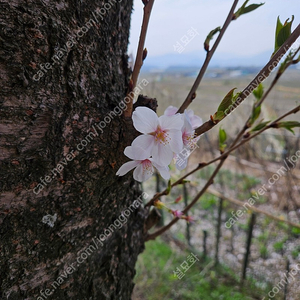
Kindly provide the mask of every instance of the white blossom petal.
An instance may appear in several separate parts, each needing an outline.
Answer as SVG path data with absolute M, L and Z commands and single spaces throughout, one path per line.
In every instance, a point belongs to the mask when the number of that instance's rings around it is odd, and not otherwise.
M 182 132 L 177 130 L 171 130 L 168 132 L 170 137 L 170 143 L 169 141 L 170 148 L 173 152 L 177 154 L 178 153 L 182 150 L 183 147 Z
M 121 176 L 125 175 L 127 173 L 141 163 L 139 162 L 141 161 L 130 161 L 128 162 L 127 162 L 120 167 L 116 174 L 116 175 Z
M 175 115 L 178 110 L 178 108 L 173 106 L 169 106 L 164 112 L 164 115 L 169 116 Z
M 132 117 L 134 128 L 138 131 L 145 134 L 154 132 L 156 129 L 159 123 L 158 122 L 158 117 L 154 111 L 146 107 L 137 107 L 133 113 Z
M 136 160 L 144 160 L 150 157 L 150 151 L 144 149 L 136 145 L 132 146 L 125 147 L 124 154 L 131 159 Z
M 154 162 L 161 166 L 168 166 L 171 162 L 173 157 L 173 153 L 169 146 L 165 146 L 165 145 L 160 143 L 156 143 L 152 150 L 151 155 L 152 153 L 152 158 Z
M 140 135 L 132 142 L 132 146 L 134 147 L 138 147 L 142 148 L 145 152 L 145 157 L 142 159 L 145 159 L 149 157 L 153 147 L 154 147 L 155 143 L 155 137 L 152 135 Z
M 148 180 L 153 174 L 154 170 L 154 169 L 151 162 L 149 160 L 146 167 L 145 166 L 143 163 L 139 164 L 135 170 L 134 170 L 133 174 L 133 178 L 138 181 L 141 182 Z
M 203 123 L 202 119 L 198 116 L 194 115 L 191 119 L 190 117 L 192 127 L 194 128 L 192 129 L 195 129 L 201 126 Z
M 164 115 L 160 116 L 158 120 L 160 125 L 163 130 L 170 130 L 172 129 L 177 130 L 181 130 L 182 127 L 184 122 L 183 123 L 182 116 L 179 114 L 177 114 L 173 116 L 168 116 Z
M 168 167 L 166 166 L 161 166 L 157 164 L 153 161 L 153 166 L 157 169 L 160 174 L 165 180 L 169 180 L 170 178 L 170 171 Z
M 190 118 L 187 112 L 185 111 L 183 115 L 184 120 L 184 124 L 182 128 L 182 132 L 186 134 L 187 135 L 191 135 L 193 133 L 193 129 Z

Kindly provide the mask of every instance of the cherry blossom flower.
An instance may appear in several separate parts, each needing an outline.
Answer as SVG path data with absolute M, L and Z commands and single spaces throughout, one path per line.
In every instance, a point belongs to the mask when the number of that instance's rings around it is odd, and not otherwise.
M 184 215 L 183 212 L 182 212 L 178 210 L 173 210 L 172 212 L 173 216 L 178 217 L 176 218 L 180 218 Z
M 133 113 L 132 120 L 133 118 L 133 124 L 137 131 L 143 133 L 135 139 L 133 143 L 146 151 L 150 157 L 152 155 L 152 161 L 161 166 L 166 166 L 171 163 L 174 153 L 178 153 L 183 149 L 183 145 L 181 129 L 184 123 L 180 114 L 170 116 L 164 115 L 158 117 L 154 111 L 146 107 L 137 107 Z
M 124 175 L 130 171 L 135 168 L 133 174 L 133 178 L 138 181 L 141 182 L 148 180 L 152 176 L 154 172 L 154 166 L 164 179 L 168 180 L 170 177 L 169 168 L 166 166 L 161 166 L 154 162 L 152 158 L 150 158 L 148 152 L 138 146 L 134 144 L 125 148 L 124 153 L 126 156 L 133 160 L 125 163 L 120 168 L 117 172 L 116 175 L 120 176 Z

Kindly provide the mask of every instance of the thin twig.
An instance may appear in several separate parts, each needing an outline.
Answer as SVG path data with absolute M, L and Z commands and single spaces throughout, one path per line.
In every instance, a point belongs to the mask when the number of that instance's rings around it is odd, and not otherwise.
M 140 36 L 139 41 L 136 58 L 130 82 L 130 87 L 128 91 L 127 96 L 129 96 L 131 100 L 127 105 L 127 109 L 124 112 L 124 116 L 127 117 L 131 117 L 133 108 L 133 96 L 130 96 L 130 92 L 136 87 L 137 82 L 140 71 L 143 64 L 143 60 L 145 40 L 146 38 L 148 26 L 152 9 L 155 0 L 149 0 L 145 5 L 143 9 L 144 12 Z
M 227 157 L 230 153 L 242 145 L 255 137 L 266 130 L 272 128 L 274 124 L 287 116 L 291 114 L 296 113 L 300 110 L 300 106 L 297 106 L 297 107 L 291 110 L 268 125 L 256 133 L 245 139 L 239 144 L 235 146 L 238 141 L 237 137 L 228 150 L 221 155 L 213 159 L 206 163 L 201 163 L 195 168 L 183 176 L 171 185 L 171 187 L 177 186 L 178 185 L 182 183 L 187 177 L 191 175 L 197 171 L 218 161 L 222 159 Z M 158 199 L 162 196 L 167 195 L 167 189 L 159 193 L 156 193 L 154 196 L 145 206 L 146 207 L 153 205 L 154 201 Z
M 269 75 L 273 69 L 277 66 L 281 59 L 290 48 L 300 35 L 300 23 L 297 27 L 286 41 L 272 57 L 268 63 L 264 67 L 248 85 L 241 93 L 238 98 L 234 104 L 230 106 L 230 111 L 228 112 L 225 111 L 225 117 L 227 116 L 234 110 L 251 94 L 253 90 L 257 88 L 259 84 L 263 82 Z M 214 122 L 210 119 L 203 124 L 195 130 L 196 135 L 200 135 L 208 131 L 214 127 L 219 121 Z
M 183 176 L 171 185 L 171 188 L 180 184 L 189 176 L 197 171 L 218 161 L 222 159 L 227 157 L 230 153 L 242 145 L 255 137 L 266 130 L 271 128 L 279 121 L 289 115 L 296 113 L 300 110 L 300 105 L 278 118 L 262 129 L 255 134 L 251 135 L 246 139 L 245 139 L 240 143 L 237 146 L 238 139 L 235 139 L 235 140 L 227 151 L 222 154 L 206 163 L 201 163 L 195 168 Z M 156 193 L 154 196 L 145 206 L 146 207 L 153 205 L 154 201 L 158 199 L 162 196 L 167 195 L 167 189 L 159 193 Z
M 223 158 L 205 185 L 202 189 L 194 198 L 190 204 L 182 211 L 184 214 L 188 212 L 189 210 L 198 200 L 205 192 L 208 187 L 213 183 L 214 177 L 215 177 L 222 166 L 226 158 Z M 145 241 L 152 240 L 163 233 L 167 230 L 179 220 L 180 219 L 176 217 L 166 225 L 155 232 L 147 235 Z
M 198 89 L 199 85 L 202 80 L 210 61 L 216 50 L 226 30 L 233 19 L 234 12 L 239 0 L 235 0 L 228 15 L 224 24 L 213 46 L 211 50 L 207 51 L 207 53 L 206 58 L 200 71 L 189 93 L 187 97 L 177 112 L 179 113 L 183 113 L 185 109 L 189 106 L 195 97 L 196 90 Z
M 273 215 L 272 214 L 259 209 L 253 206 L 250 207 L 246 209 L 248 210 L 262 214 L 263 214 L 274 220 L 286 223 L 294 227 L 300 228 L 300 224 L 294 223 L 287 220 L 284 220 L 279 217 L 277 217 Z M 246 204 L 243 202 L 228 196 L 225 196 L 219 192 L 211 188 L 207 188 L 207 193 L 209 193 L 223 199 L 228 201 L 236 205 L 245 207 L 243 206 Z
M 298 48 L 293 54 L 289 63 L 287 63 L 284 70 L 282 72 L 280 69 L 278 70 L 276 75 L 272 81 L 266 92 L 265 92 L 260 100 L 255 104 L 255 108 L 262 105 L 262 104 L 268 96 L 277 83 L 288 67 L 294 63 L 293 60 L 300 50 L 300 47 L 298 47 Z M 238 142 L 245 132 L 249 127 L 249 122 L 251 119 L 251 114 L 247 120 L 231 146 L 232 147 L 234 147 L 237 142 Z
M 220 160 L 220 161 L 217 167 L 205 185 L 201 190 L 194 198 L 190 204 L 181 212 L 186 213 L 187 213 L 191 207 L 195 206 L 194 205 L 206 191 L 208 187 L 212 184 L 215 177 L 221 168 L 226 159 L 230 153 L 242 145 L 263 132 L 264 131 L 270 128 L 274 128 L 277 122 L 286 117 L 289 115 L 296 113 L 300 110 L 300 105 L 286 113 L 272 122 L 256 133 L 245 139 L 238 144 L 234 146 L 230 147 L 230 149 L 226 152 L 221 155 L 217 158 L 212 160 L 208 163 L 205 165 L 208 165 L 218 160 Z M 173 220 L 169 222 L 170 223 L 166 225 L 155 232 L 151 234 L 149 234 L 145 237 L 145 241 L 152 240 L 163 233 L 167 230 L 179 220 L 179 218 L 174 218 Z M 151 199 L 150 202 L 152 201 Z

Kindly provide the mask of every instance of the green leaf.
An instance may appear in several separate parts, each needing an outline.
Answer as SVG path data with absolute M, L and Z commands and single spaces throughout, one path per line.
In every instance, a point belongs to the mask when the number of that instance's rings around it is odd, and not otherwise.
M 221 31 L 221 27 L 218 27 L 213 30 L 211 31 L 210 32 L 207 36 L 204 43 L 204 49 L 207 51 L 209 51 L 209 44 L 210 42 L 213 38 L 215 34 Z
M 217 112 L 225 112 L 227 108 L 231 105 L 232 105 L 233 96 L 234 90 L 237 88 L 233 88 L 233 89 L 228 92 L 228 93 L 224 98 L 220 104 L 217 110 Z
M 243 13 L 244 14 L 248 13 L 254 10 L 263 5 L 265 4 L 263 3 L 259 3 L 261 4 L 252 4 L 244 8 Z
M 264 5 L 264 3 L 256 4 L 252 4 L 246 7 L 246 6 L 249 1 L 250 0 L 246 0 L 240 8 L 234 13 L 233 18 L 234 19 L 236 19 L 242 15 L 250 12 L 254 10 L 263 5 Z
M 250 125 L 254 124 L 254 123 L 258 118 L 261 112 L 261 105 L 257 106 L 256 108 L 255 104 L 253 107 L 252 114 L 251 118 Z
M 227 134 L 226 134 L 225 130 L 220 127 L 219 132 L 219 149 L 221 153 L 223 153 L 227 145 L 225 144 L 224 144 L 227 138 Z
M 253 94 L 257 100 L 260 100 L 262 97 L 264 93 L 264 88 L 261 82 L 255 90 L 253 90 Z
M 277 128 L 284 128 L 288 130 L 294 134 L 296 133 L 292 130 L 292 128 L 299 127 L 300 127 L 300 122 L 294 121 L 287 121 L 285 122 L 281 122 L 277 123 Z
M 220 127 L 219 132 L 219 142 L 220 144 L 224 144 L 224 142 L 225 142 L 227 138 L 227 134 L 226 134 L 225 130 Z
M 282 24 L 278 16 L 277 22 L 275 36 L 275 44 L 274 51 L 272 55 L 272 57 L 285 42 L 289 37 L 291 34 L 291 27 L 294 20 L 294 16 L 293 15 L 291 21 L 288 21 L 289 19 L 286 20 L 284 24 Z
M 277 44 L 277 37 L 279 33 L 283 26 L 283 25 L 280 20 L 279 16 L 278 15 L 277 21 L 275 35 L 275 49 L 278 45 Z
M 265 121 L 267 122 L 262 122 L 260 123 L 252 129 L 251 128 L 251 132 L 259 131 L 260 130 L 264 128 L 265 126 L 266 128 L 266 125 L 271 121 Z

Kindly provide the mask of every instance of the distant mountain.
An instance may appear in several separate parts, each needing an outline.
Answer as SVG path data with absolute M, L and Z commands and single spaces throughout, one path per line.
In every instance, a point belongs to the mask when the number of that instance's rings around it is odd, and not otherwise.
M 152 69 L 165 69 L 171 67 L 200 67 L 205 59 L 205 51 L 198 51 L 200 52 L 178 53 L 169 53 L 164 55 L 156 56 L 152 56 L 148 54 L 147 58 L 144 62 L 143 69 L 148 71 Z M 270 58 L 272 50 L 255 55 L 251 56 L 236 55 L 228 53 L 220 53 L 216 52 L 210 63 L 210 67 L 222 67 L 220 68 L 229 67 L 260 67 L 264 65 Z

